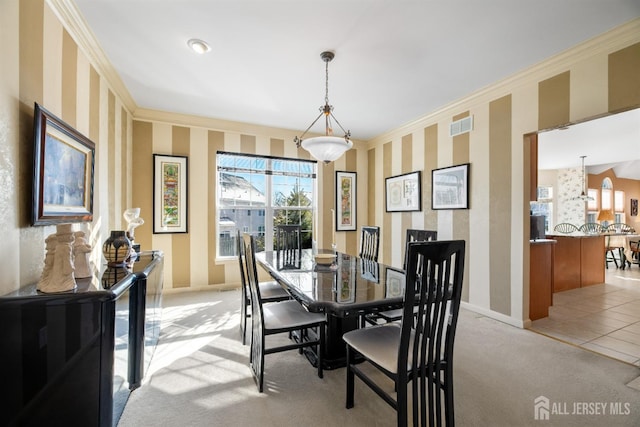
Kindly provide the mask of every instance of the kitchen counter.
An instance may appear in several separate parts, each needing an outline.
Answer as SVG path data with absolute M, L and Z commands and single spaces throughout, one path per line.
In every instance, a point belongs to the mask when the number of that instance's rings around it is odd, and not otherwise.
M 546 237 L 557 241 L 554 257 L 554 285 L 553 292 L 557 292 L 603 283 L 605 276 L 605 236 L 601 234 L 591 234 L 578 232 L 567 234 L 548 234 Z

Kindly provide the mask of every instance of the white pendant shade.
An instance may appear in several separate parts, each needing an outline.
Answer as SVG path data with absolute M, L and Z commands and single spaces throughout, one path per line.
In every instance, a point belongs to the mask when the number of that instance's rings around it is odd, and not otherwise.
M 296 136 L 294 139 L 297 147 L 301 147 L 308 151 L 314 158 L 325 163 L 329 163 L 334 161 L 341 157 L 346 151 L 352 148 L 353 144 L 350 140 L 350 131 L 346 131 L 333 115 L 333 106 L 329 105 L 328 90 L 328 64 L 334 57 L 334 52 L 326 51 L 320 55 L 325 64 L 326 81 L 325 84 L 325 105 L 320 107 L 320 113 L 312 123 L 303 133 L 301 137 Z M 305 135 L 316 123 L 324 115 L 324 127 L 325 135 L 311 138 L 303 139 Z M 333 136 L 333 120 L 337 124 L 344 133 L 344 137 L 339 137 Z
M 321 136 L 317 137 L 309 138 L 303 140 L 301 144 L 304 149 L 310 152 L 313 157 L 318 160 L 327 163 L 334 161 L 341 157 L 345 152 L 352 148 L 353 144 L 351 141 L 346 141 L 344 137 L 328 136 Z

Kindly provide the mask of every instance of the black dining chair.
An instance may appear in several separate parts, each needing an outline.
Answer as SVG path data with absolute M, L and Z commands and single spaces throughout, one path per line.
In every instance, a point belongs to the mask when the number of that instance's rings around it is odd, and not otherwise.
M 260 393 L 263 393 L 265 355 L 296 349 L 302 349 L 306 347 L 315 347 L 317 359 L 317 374 L 319 378 L 323 377 L 322 357 L 324 349 L 326 318 L 323 313 L 309 313 L 297 300 L 292 300 L 263 304 L 263 302 L 258 284 L 257 269 L 255 257 L 255 241 L 253 236 L 245 233 L 243 238 L 251 300 L 252 334 L 249 364 Z M 289 344 L 267 347 L 265 337 L 270 335 L 286 333 L 291 337 L 291 332 L 299 332 L 295 338 L 291 340 Z
M 366 259 L 374 261 L 378 261 L 379 246 L 380 228 L 377 226 L 362 226 L 361 229 L 361 233 L 360 248 L 358 256 L 363 259 Z
M 290 269 L 299 269 L 301 265 L 302 250 L 301 243 L 301 225 L 277 225 L 275 228 L 275 245 L 277 261 L 279 268 L 283 270 Z
M 406 230 L 405 249 L 405 253 L 403 265 L 403 269 L 406 270 L 407 266 L 407 260 L 408 252 L 407 248 L 409 243 L 416 241 L 428 241 L 437 240 L 437 231 L 433 230 L 408 229 Z
M 465 257 L 465 240 L 410 242 L 406 276 L 402 322 L 393 322 L 347 332 L 342 336 L 347 348 L 346 408 L 354 407 L 354 391 L 355 375 L 359 378 L 386 402 L 397 411 L 397 426 L 406 426 L 410 417 L 407 409 L 411 406 L 411 416 L 414 425 L 431 426 L 444 424 L 454 426 L 453 357 L 454 341 L 460 304 Z M 380 385 L 376 376 L 378 370 L 394 382 L 396 394 L 395 398 Z
M 250 292 L 248 287 L 246 269 L 246 262 L 240 229 L 238 230 L 236 240 L 236 246 L 238 257 L 241 282 L 241 308 L 240 331 L 243 345 L 246 345 L 246 335 L 247 321 L 252 316 L 248 308 L 250 305 Z M 291 298 L 284 288 L 276 281 L 264 281 L 259 283 L 261 298 L 264 303 L 273 302 L 286 300 Z
M 403 269 L 406 270 L 407 266 L 408 248 L 409 243 L 417 241 L 428 241 L 437 240 L 437 231 L 433 230 L 407 229 L 406 232 L 405 249 L 405 253 L 403 265 Z M 376 325 L 379 320 L 390 322 L 400 320 L 402 316 L 402 308 L 385 310 L 375 313 L 370 313 L 362 316 L 361 321 L 361 327 L 367 326 L 364 322 Z

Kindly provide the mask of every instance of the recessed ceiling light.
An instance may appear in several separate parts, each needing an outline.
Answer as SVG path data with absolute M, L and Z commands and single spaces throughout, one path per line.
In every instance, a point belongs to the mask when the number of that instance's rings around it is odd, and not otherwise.
M 211 49 L 209 45 L 204 41 L 199 39 L 190 39 L 187 43 L 190 48 L 195 52 L 199 54 L 203 54 L 210 51 Z

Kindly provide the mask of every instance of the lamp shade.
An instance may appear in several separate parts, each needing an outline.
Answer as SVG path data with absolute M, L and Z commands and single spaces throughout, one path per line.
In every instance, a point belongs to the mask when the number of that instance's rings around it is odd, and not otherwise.
M 609 222 L 614 220 L 615 218 L 613 213 L 612 210 L 608 209 L 609 210 L 601 210 L 598 215 L 597 220 L 600 221 L 605 221 Z
M 317 160 L 327 163 L 334 161 L 341 157 L 345 152 L 352 148 L 353 144 L 351 141 L 346 141 L 344 137 L 328 136 L 320 136 L 302 140 L 301 146 L 311 154 Z

